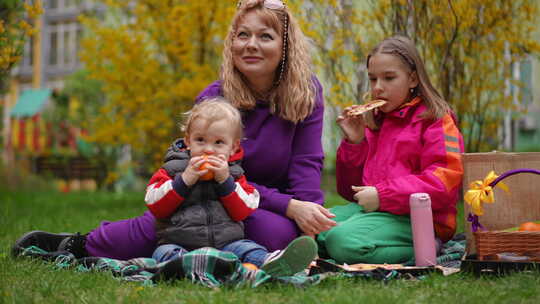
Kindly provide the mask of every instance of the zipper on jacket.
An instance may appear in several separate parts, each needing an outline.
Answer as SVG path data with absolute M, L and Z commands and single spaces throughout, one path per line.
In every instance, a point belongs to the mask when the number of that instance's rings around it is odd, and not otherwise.
M 215 247 L 214 240 L 213 224 L 213 220 L 209 204 L 208 192 L 210 187 L 210 183 L 208 182 L 203 182 L 202 189 L 203 191 L 201 195 L 202 197 L 202 205 L 203 205 L 205 210 L 206 210 L 207 223 L 208 231 L 208 241 L 210 245 L 210 247 Z

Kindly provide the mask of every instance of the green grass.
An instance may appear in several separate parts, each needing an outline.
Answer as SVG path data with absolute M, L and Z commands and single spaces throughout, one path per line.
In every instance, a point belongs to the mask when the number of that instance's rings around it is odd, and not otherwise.
M 22 191 L 3 190 L 0 195 L 0 303 L 236 303 L 399 303 L 540 303 L 540 278 L 538 274 L 520 273 L 501 278 L 491 277 L 476 278 L 470 274 L 460 273 L 445 277 L 439 274 L 431 274 L 424 280 L 394 280 L 386 283 L 370 280 L 329 278 L 318 285 L 302 289 L 271 283 L 252 289 L 245 287 L 234 289 L 230 288 L 210 289 L 182 280 L 172 284 L 162 284 L 152 287 L 144 287 L 137 283 L 120 282 L 107 273 L 80 273 L 69 270 L 58 270 L 42 262 L 23 259 L 13 259 L 9 254 L 10 245 L 24 232 L 35 229 L 54 231 L 87 232 L 104 220 L 115 220 L 136 216 L 145 210 L 142 193 L 113 194 L 109 193 L 69 193 L 65 194 L 48 191 L 33 191 L 29 189 Z M 331 204 L 344 203 L 337 196 L 331 194 L 326 197 Z

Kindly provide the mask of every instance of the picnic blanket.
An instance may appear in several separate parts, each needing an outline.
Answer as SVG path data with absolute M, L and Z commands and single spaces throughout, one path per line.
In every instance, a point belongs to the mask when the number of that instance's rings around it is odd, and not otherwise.
M 351 278 L 361 278 L 385 281 L 400 278 L 420 278 L 427 273 L 444 268 L 459 271 L 461 259 L 465 252 L 465 236 L 457 235 L 454 239 L 444 245 L 437 259 L 438 267 L 407 267 L 415 264 L 412 260 L 399 267 L 387 267 L 383 265 L 362 269 L 349 269 L 343 265 L 338 265 L 329 260 L 317 260 L 309 272 L 300 272 L 292 276 L 280 277 L 273 277 L 258 268 L 254 270 L 245 267 L 235 254 L 207 247 L 192 251 L 176 259 L 161 263 L 151 258 L 138 258 L 127 260 L 119 260 L 101 257 L 89 257 L 78 259 L 68 253 L 49 258 L 50 254 L 42 249 L 35 246 L 31 246 L 23 250 L 20 256 L 25 257 L 39 257 L 52 263 L 56 268 L 69 268 L 81 272 L 108 271 L 115 277 L 122 281 L 139 282 L 145 285 L 153 285 L 160 282 L 182 279 L 186 279 L 198 284 L 212 288 L 224 286 L 233 287 L 245 286 L 256 287 L 264 283 L 274 282 L 302 287 L 314 285 L 331 276 Z

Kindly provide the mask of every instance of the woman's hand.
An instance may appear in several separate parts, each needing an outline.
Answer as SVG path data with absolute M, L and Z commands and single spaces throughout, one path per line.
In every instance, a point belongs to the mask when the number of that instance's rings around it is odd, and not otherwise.
M 365 128 L 366 124 L 362 115 L 358 115 L 352 116 L 347 114 L 355 107 L 346 107 L 336 120 L 336 122 L 341 129 L 343 133 L 346 140 L 351 143 L 356 144 L 360 143 L 364 138 Z
M 376 187 L 368 186 L 352 186 L 352 190 L 355 192 L 354 197 L 358 204 L 364 207 L 364 212 L 372 212 L 378 210 L 380 205 L 378 193 Z
M 330 219 L 336 216 L 322 206 L 315 203 L 304 201 L 300 201 L 295 199 L 291 199 L 286 212 L 287 217 L 293 219 L 305 235 L 313 236 L 336 226 L 336 222 Z

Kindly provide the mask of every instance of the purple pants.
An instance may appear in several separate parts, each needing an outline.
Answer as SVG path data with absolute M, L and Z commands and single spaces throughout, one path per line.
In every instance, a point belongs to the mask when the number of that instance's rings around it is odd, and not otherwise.
M 155 229 L 155 218 L 148 210 L 142 215 L 134 218 L 112 222 L 104 221 L 97 228 L 89 233 L 87 237 L 86 248 L 90 256 L 105 257 L 123 260 L 140 257 L 151 257 L 153 252 L 157 248 Z M 258 209 L 244 221 L 245 227 L 246 238 L 266 247 L 270 252 L 276 250 L 285 248 L 294 238 L 298 237 L 300 231 L 294 221 L 281 215 L 262 209 Z

